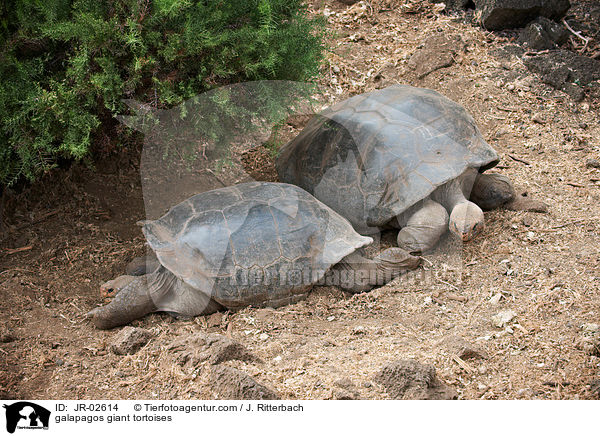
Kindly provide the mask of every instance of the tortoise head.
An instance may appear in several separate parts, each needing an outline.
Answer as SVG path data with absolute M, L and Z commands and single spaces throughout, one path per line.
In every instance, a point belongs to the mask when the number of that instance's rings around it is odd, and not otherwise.
M 484 228 L 484 215 L 482 210 L 475 204 L 469 201 L 458 203 L 455 207 L 454 207 L 450 215 L 449 226 L 450 231 L 457 235 L 462 241 L 469 241 L 479 234 Z
M 129 275 L 122 275 L 101 285 L 100 290 L 102 297 L 107 298 L 111 298 L 115 296 L 119 292 L 133 281 L 137 277 Z

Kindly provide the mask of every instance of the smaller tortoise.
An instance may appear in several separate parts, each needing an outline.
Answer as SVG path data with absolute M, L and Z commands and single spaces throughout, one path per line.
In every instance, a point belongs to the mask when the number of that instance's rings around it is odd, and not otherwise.
M 462 106 L 431 90 L 396 84 L 387 88 L 356 96 L 337 104 L 314 117 L 298 136 L 282 147 L 276 163 L 280 181 L 300 186 L 349 220 L 358 232 L 371 235 L 385 228 L 399 228 L 398 245 L 414 255 L 430 250 L 448 229 L 466 242 L 477 235 L 484 227 L 483 210 L 495 208 L 514 198 L 514 190 L 508 178 L 499 174 L 481 174 L 486 170 L 496 165 L 499 160 L 497 153 L 485 142 L 473 119 Z
M 157 269 L 148 272 L 137 269 L 141 276 L 125 275 L 106 283 L 102 288 L 116 291 L 115 298 L 107 305 L 93 309 L 88 315 L 98 328 L 106 329 L 125 324 L 152 312 L 163 311 L 186 317 L 208 314 L 224 308 L 234 310 L 249 305 L 275 307 L 295 302 L 305 297 L 311 286 L 317 283 L 336 284 L 351 292 L 361 292 L 385 283 L 405 271 L 419 267 L 420 259 L 396 247 L 386 249 L 373 259 L 364 258 L 358 250 L 372 243 L 372 238 L 359 235 L 347 220 L 300 188 L 289 184 L 253 182 L 201 193 L 177 205 L 158 220 L 145 222 L 142 230 L 158 261 Z

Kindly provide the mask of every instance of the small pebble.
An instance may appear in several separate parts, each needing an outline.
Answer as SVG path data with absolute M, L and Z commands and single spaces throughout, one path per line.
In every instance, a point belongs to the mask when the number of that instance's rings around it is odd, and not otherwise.
M 352 331 L 352 334 L 357 335 L 362 335 L 366 334 L 366 330 L 364 326 L 359 325 L 359 326 L 354 327 Z
M 541 113 L 535 113 L 532 117 L 532 121 L 533 121 L 540 124 L 544 124 L 547 122 Z
M 502 328 L 504 327 L 515 318 L 517 313 L 510 309 L 506 309 L 508 310 L 503 310 L 498 313 L 491 318 L 492 323 L 495 327 Z
M 331 322 L 335 320 L 335 316 L 329 316 L 328 318 L 327 316 L 327 321 Z
M 502 297 L 502 294 L 500 293 L 498 293 L 496 294 L 490 298 L 489 302 L 493 305 L 497 305 L 500 301 Z

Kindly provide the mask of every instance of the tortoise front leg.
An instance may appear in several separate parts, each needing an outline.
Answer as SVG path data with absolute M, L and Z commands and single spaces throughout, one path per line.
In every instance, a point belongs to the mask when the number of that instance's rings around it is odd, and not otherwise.
M 464 241 L 468 241 L 472 239 L 482 231 L 484 227 L 484 214 L 480 207 L 466 198 L 465 193 L 465 187 L 473 186 L 477 175 L 477 171 L 473 169 L 469 169 L 459 177 L 437 188 L 432 194 L 432 198 L 440 203 L 450 212 L 448 229 Z
M 377 286 L 382 286 L 407 271 L 417 268 L 421 264 L 421 259 L 398 247 L 393 247 L 383 251 L 372 260 L 364 257 L 360 253 L 355 252 L 347 256 L 339 263 L 332 268 L 328 273 L 330 276 L 325 282 L 338 285 L 343 289 L 349 292 L 355 293 L 359 293 L 367 291 Z
M 446 210 L 441 204 L 429 199 L 424 202 L 422 207 L 408 217 L 408 220 L 404 224 L 399 218 L 399 221 L 402 227 L 398 234 L 397 239 L 398 246 L 403 249 L 412 254 L 420 254 L 429 251 L 435 246 L 442 235 L 447 231 L 449 218 Z

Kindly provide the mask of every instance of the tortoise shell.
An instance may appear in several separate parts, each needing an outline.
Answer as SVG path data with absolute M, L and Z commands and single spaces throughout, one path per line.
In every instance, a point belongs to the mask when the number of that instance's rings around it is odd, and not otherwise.
M 358 235 L 347 220 L 303 190 L 293 185 L 263 182 L 252 182 L 205 192 L 194 196 L 173 207 L 162 218 L 144 223 L 143 234 L 162 265 L 193 288 L 203 292 L 225 307 L 232 308 L 254 305 L 280 306 L 301 299 L 313 283 L 322 279 L 327 270 L 356 249 L 370 244 L 373 239 Z
M 374 232 L 418 202 L 426 198 L 438 187 L 461 175 L 468 168 L 477 168 L 480 172 L 496 165 L 499 159 L 497 153 L 484 140 L 472 117 L 463 107 L 434 91 L 405 85 L 397 85 L 356 96 L 335 105 L 314 117 L 300 134 L 281 148 L 276 164 L 281 181 L 298 185 L 351 221 L 355 228 L 363 234 Z

